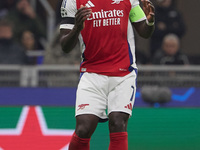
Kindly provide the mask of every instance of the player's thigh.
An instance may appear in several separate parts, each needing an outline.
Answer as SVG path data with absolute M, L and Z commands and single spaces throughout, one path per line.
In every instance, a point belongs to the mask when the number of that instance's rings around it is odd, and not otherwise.
M 104 89 L 105 87 L 101 84 L 105 82 L 106 84 L 106 79 L 103 77 L 96 74 L 88 73 L 84 73 L 79 83 L 76 96 L 76 116 L 77 116 L 85 114 L 90 114 L 95 115 L 102 119 L 106 119 L 107 117 L 107 116 L 105 112 L 107 103 L 106 92 L 105 94 Z
M 126 113 L 130 115 L 132 115 L 132 109 L 134 104 L 136 91 L 136 79 L 137 75 L 135 71 L 134 71 L 129 74 L 130 75 L 125 76 L 123 80 L 113 88 L 113 90 L 109 93 L 108 100 L 108 114 L 112 113 L 113 112 L 122 112 Z

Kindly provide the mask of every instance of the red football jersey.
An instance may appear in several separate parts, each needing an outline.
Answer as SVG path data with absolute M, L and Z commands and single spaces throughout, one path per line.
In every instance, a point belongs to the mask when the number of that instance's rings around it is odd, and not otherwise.
M 85 21 L 85 26 L 80 35 L 79 38 L 83 61 L 81 64 L 80 69 L 81 72 L 89 72 L 101 74 L 109 76 L 122 76 L 126 75 L 132 71 L 136 67 L 135 60 L 135 44 L 133 31 L 129 17 L 130 10 L 139 4 L 138 0 L 89 0 L 64 0 L 61 8 L 61 12 L 63 19 L 60 28 L 65 28 L 72 29 L 74 24 L 74 20 L 75 14 L 81 5 L 86 6 L 90 9 L 92 9 L 92 13 L 90 17 Z

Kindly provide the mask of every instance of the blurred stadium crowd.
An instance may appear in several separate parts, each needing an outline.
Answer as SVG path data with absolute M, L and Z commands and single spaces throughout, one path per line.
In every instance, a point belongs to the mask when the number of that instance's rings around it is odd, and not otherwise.
M 77 45 L 74 51 L 68 54 L 64 54 L 61 49 L 59 42 L 59 24 L 61 20 L 60 11 L 62 0 L 1 0 L 0 3 L 0 64 L 17 64 L 30 65 L 53 64 L 60 64 L 79 65 L 81 60 L 81 55 Z M 184 40 L 184 36 L 191 34 L 190 31 L 197 32 L 198 30 L 192 29 L 188 24 L 183 13 L 179 9 L 186 0 L 152 0 L 156 8 L 156 29 L 150 40 L 145 40 L 145 47 L 143 41 L 136 35 L 136 56 L 137 64 L 148 65 L 152 64 L 155 65 L 188 65 L 190 64 L 195 65 L 200 64 L 200 56 L 199 49 L 193 50 L 194 53 L 190 53 L 191 50 L 186 46 L 188 40 Z M 196 12 L 191 12 L 190 14 L 192 18 L 192 13 L 196 14 Z M 52 35 L 48 33 L 52 31 Z

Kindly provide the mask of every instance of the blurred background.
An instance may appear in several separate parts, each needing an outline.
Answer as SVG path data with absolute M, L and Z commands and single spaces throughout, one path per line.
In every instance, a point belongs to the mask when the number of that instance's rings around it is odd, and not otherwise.
M 76 89 L 79 79 L 79 65 L 81 61 L 81 54 L 79 50 L 79 44 L 71 53 L 67 54 L 62 52 L 59 42 L 59 25 L 61 20 L 60 11 L 62 0 L 1 0 L 0 3 L 0 150 L 28 150 L 67 150 L 70 139 L 75 127 L 74 108 L 76 93 Z M 137 90 L 135 104 L 133 110 L 133 115 L 130 119 L 128 128 L 129 138 L 129 150 L 199 150 L 200 148 L 200 80 L 200 32 L 199 28 L 200 20 L 200 0 L 194 0 L 190 2 L 186 0 L 152 0 L 155 7 L 156 13 L 155 31 L 151 38 L 147 40 L 141 38 L 135 32 L 136 48 L 136 59 L 138 66 Z M 91 150 L 101 150 L 108 149 L 109 139 L 108 127 L 107 123 L 99 124 L 91 140 Z

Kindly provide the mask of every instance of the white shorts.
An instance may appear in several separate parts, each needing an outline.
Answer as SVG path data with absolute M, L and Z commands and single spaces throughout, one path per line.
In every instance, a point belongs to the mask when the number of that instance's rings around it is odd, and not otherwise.
M 108 115 L 112 112 L 123 112 L 128 113 L 131 117 L 133 105 L 135 100 L 136 86 L 136 78 L 137 76 L 136 71 L 132 71 L 132 72 L 125 76 L 121 77 L 111 77 L 94 73 L 84 73 L 81 78 L 78 87 L 76 97 L 76 117 L 77 115 L 88 114 L 92 114 L 97 116 L 102 119 L 107 119 L 107 113 Z

